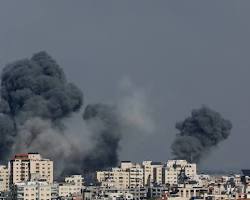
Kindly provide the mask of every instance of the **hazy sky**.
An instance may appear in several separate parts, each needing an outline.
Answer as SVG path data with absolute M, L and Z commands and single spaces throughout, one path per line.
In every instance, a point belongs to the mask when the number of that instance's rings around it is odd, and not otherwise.
M 183 119 L 190 114 L 191 109 L 199 107 L 205 104 L 218 111 L 226 118 L 231 120 L 234 126 L 230 138 L 214 149 L 202 163 L 202 167 L 215 169 L 228 168 L 250 168 L 249 154 L 250 150 L 250 93 L 249 89 L 250 83 L 250 1 L 244 1 L 146 1 L 108 1 L 70 1 L 58 0 L 24 1 L 1 1 L 0 6 L 0 60 L 1 68 L 7 63 L 20 58 L 29 57 L 34 53 L 41 50 L 45 50 L 53 56 L 64 69 L 69 79 L 75 83 L 83 90 L 85 97 L 85 104 L 96 102 L 110 102 L 119 96 L 119 84 L 125 78 L 130 79 L 136 87 L 143 89 L 147 95 L 147 99 L 156 127 L 153 134 L 137 135 L 130 135 L 129 139 L 125 138 L 121 152 L 121 159 L 128 159 L 141 161 L 147 159 L 164 161 L 171 158 L 171 151 L 170 146 L 174 139 L 176 133 L 175 122 Z M 77 131 L 78 123 L 73 122 Z

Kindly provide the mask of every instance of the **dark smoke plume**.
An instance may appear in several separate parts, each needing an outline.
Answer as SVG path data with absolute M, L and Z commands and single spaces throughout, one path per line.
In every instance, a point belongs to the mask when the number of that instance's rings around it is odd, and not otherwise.
M 41 120 L 48 121 L 52 129 L 62 129 L 63 127 L 61 120 L 67 117 L 72 113 L 80 109 L 83 100 L 81 91 L 73 84 L 67 82 L 64 72 L 58 64 L 45 52 L 39 52 L 30 59 L 26 59 L 20 60 L 6 66 L 3 70 L 1 78 L 1 91 L 0 114 L 0 160 L 4 160 L 10 156 L 10 153 L 18 153 L 16 152 L 12 152 L 14 147 L 18 149 L 27 150 L 33 150 L 37 151 L 40 149 L 32 149 L 33 141 L 42 142 L 41 140 L 37 140 L 37 138 L 42 138 L 41 134 L 46 130 L 42 130 L 45 126 L 33 124 L 31 120 L 39 118 L 39 123 Z M 22 134 L 26 133 L 24 138 Z
M 89 172 L 97 170 L 101 170 L 117 166 L 119 161 L 120 145 L 126 139 L 130 140 L 136 136 L 141 136 L 153 133 L 155 129 L 155 125 L 150 107 L 147 101 L 146 91 L 141 88 L 136 87 L 127 77 L 121 83 L 119 99 L 111 104 L 89 104 L 84 111 L 83 116 L 84 121 L 91 133 L 92 147 L 86 152 L 82 162 L 84 170 Z
M 112 106 L 105 104 L 91 104 L 86 107 L 83 116 L 84 122 L 80 131 L 65 131 L 67 121 L 63 120 L 80 109 L 83 102 L 83 96 L 80 90 L 73 84 L 67 82 L 65 74 L 59 65 L 45 52 L 39 52 L 30 59 L 26 59 L 20 60 L 6 66 L 3 70 L 1 78 L 0 117 L 0 161 L 7 161 L 14 153 L 39 152 L 44 156 L 54 160 L 56 168 L 56 175 L 66 174 L 81 173 L 83 169 L 88 172 L 92 172 L 96 170 L 108 168 L 116 166 L 119 160 L 119 146 L 123 135 L 126 134 L 128 139 L 129 134 L 150 133 L 154 131 L 154 125 L 144 91 L 138 90 L 129 80 L 125 81 L 124 88 L 127 94 Z M 90 143 L 88 140 L 88 135 L 90 135 Z
M 86 170 L 93 171 L 103 169 L 110 167 L 116 166 L 118 162 L 118 155 L 119 143 L 122 137 L 121 130 L 120 117 L 117 112 L 116 108 L 112 106 L 104 104 L 92 104 L 87 106 L 85 110 L 83 115 L 83 119 L 85 120 L 92 130 L 93 134 L 92 138 L 94 141 L 94 146 L 91 150 L 86 156 L 83 161 Z
M 205 106 L 201 107 L 203 108 L 193 110 L 191 116 L 187 118 L 182 122 L 176 123 L 176 128 L 179 132 L 176 139 L 172 145 L 172 152 L 176 159 L 184 159 L 190 162 L 199 162 L 205 154 L 205 153 L 209 152 L 212 148 L 217 146 L 220 142 L 228 138 L 229 135 L 232 128 L 232 125 L 230 121 L 222 118 L 222 116 L 217 112 Z

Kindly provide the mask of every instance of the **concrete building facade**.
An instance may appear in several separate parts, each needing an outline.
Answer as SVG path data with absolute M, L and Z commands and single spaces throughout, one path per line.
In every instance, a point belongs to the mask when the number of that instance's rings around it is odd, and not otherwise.
M 184 170 L 187 177 L 192 178 L 196 176 L 197 175 L 196 164 L 193 164 L 189 163 L 185 160 L 169 160 L 166 165 L 165 170 L 164 177 L 165 181 L 165 185 L 167 183 L 171 185 L 173 184 L 177 184 L 178 182 L 178 177 L 182 169 L 183 170 Z
M 5 192 L 9 190 L 9 171 L 7 167 L 8 166 L 2 165 L 0 165 L 0 192 Z
M 14 159 L 13 159 L 9 162 L 10 180 L 10 185 L 15 184 L 21 182 L 35 180 L 41 179 L 45 180 L 49 183 L 53 183 L 53 161 L 46 159 L 42 158 L 40 154 L 36 153 L 30 153 L 26 154 L 19 154 L 15 155 Z
M 17 200 L 38 200 L 36 199 L 43 200 L 51 200 L 52 198 L 51 193 L 52 195 L 52 187 L 49 183 L 45 182 L 21 182 L 15 184 L 15 189 L 13 190 L 13 194 L 12 199 Z

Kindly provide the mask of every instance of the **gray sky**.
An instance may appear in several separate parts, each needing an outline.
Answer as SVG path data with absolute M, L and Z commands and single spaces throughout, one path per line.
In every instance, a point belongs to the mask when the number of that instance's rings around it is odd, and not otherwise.
M 29 57 L 34 53 L 41 50 L 46 50 L 59 62 L 66 72 L 68 79 L 74 82 L 83 90 L 86 103 L 101 102 L 109 102 L 118 96 L 118 85 L 126 76 L 137 86 L 147 91 L 148 102 L 156 124 L 156 128 L 153 134 L 139 135 L 129 135 L 130 139 L 125 138 L 121 152 L 121 159 L 141 160 L 146 159 L 163 161 L 171 158 L 170 146 L 175 136 L 176 131 L 174 127 L 176 121 L 183 120 L 193 108 L 197 108 L 205 104 L 218 111 L 226 118 L 230 119 L 234 126 L 231 136 L 210 154 L 201 165 L 205 168 L 217 169 L 244 168 L 250 167 L 249 151 L 250 109 L 250 94 L 249 90 L 250 82 L 250 23 L 250 1 L 244 1 L 141 1 L 66 1 L 62 0 L 24 1 L 1 1 L 0 6 L 0 60 L 1 68 L 7 63 L 23 57 Z M 77 130 L 78 123 L 73 123 Z

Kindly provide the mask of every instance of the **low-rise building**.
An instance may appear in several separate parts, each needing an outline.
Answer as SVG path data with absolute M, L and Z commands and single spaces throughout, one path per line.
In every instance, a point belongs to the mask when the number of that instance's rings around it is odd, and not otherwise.
M 52 185 L 46 182 L 40 182 L 36 181 L 38 182 L 24 182 L 16 183 L 14 187 L 13 185 L 12 192 L 12 199 L 15 200 L 38 200 L 36 199 L 43 200 L 48 200 L 52 199 Z
M 72 175 L 68 177 L 65 177 L 65 183 L 76 185 L 80 187 L 82 187 L 84 183 L 84 179 L 82 175 Z
M 83 177 L 80 175 L 71 175 L 73 176 L 65 177 L 65 182 L 58 185 L 58 191 L 59 197 L 78 197 L 82 195 L 83 181 Z

